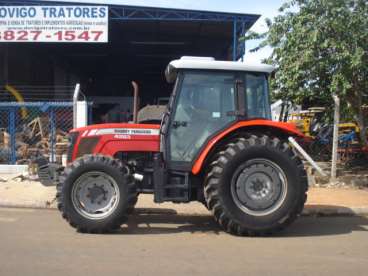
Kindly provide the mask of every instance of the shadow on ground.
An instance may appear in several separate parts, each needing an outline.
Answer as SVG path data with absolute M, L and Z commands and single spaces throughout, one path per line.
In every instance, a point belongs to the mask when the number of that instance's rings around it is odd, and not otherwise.
M 188 215 L 178 214 L 174 209 L 137 209 L 134 214 L 130 217 L 128 224 L 123 226 L 120 230 L 113 234 L 135 235 L 156 234 L 162 235 L 165 234 L 188 233 L 204 233 L 217 235 L 223 232 L 213 219 L 212 216 L 202 215 Z M 317 213 L 315 215 L 303 216 L 299 218 L 291 225 L 284 230 L 271 236 L 280 238 L 297 237 L 325 236 L 347 234 L 356 231 L 368 231 L 368 218 L 359 216 L 332 216 L 334 215 L 323 216 Z M 328 209 L 341 208 L 337 206 L 319 206 Z
M 121 228 L 116 234 L 132 234 L 136 235 L 143 234 L 163 234 L 188 233 L 199 233 L 220 234 L 221 230 L 211 216 L 205 215 L 187 215 L 179 214 L 173 209 L 152 208 L 148 209 L 141 209 L 137 208 L 135 212 L 129 219 L 128 223 Z

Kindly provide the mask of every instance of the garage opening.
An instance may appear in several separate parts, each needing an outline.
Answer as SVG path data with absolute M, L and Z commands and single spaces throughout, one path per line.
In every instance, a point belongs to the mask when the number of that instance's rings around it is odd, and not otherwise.
M 75 83 L 80 83 L 83 92 L 89 101 L 94 102 L 93 120 L 98 121 L 99 115 L 118 103 L 122 110 L 131 110 L 133 89 L 130 81 L 136 81 L 139 86 L 141 106 L 163 102 L 170 95 L 172 88 L 165 80 L 164 75 L 165 68 L 170 61 L 185 56 L 210 56 L 220 60 L 230 60 L 240 58 L 244 52 L 244 44 L 237 39 L 250 28 L 259 16 L 255 15 L 170 9 L 123 6 L 109 6 L 109 38 L 107 43 L 1 43 L 1 61 L 3 69 L 0 74 L 1 83 L 18 87 L 26 101 L 49 101 L 70 100 Z M 24 1 L 0 1 L 1 5 L 68 5 L 64 2 Z M 1 100 L 12 100 L 12 96 L 7 93 L 1 93 Z

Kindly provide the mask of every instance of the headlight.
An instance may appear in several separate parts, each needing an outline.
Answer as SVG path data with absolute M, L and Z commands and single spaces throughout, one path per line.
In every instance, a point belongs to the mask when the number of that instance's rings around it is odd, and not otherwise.
M 83 155 L 92 153 L 95 147 L 99 141 L 100 137 L 96 137 L 98 136 L 94 137 L 90 137 L 84 138 L 81 139 L 79 144 L 78 145 L 77 155 L 76 158 L 83 156 Z

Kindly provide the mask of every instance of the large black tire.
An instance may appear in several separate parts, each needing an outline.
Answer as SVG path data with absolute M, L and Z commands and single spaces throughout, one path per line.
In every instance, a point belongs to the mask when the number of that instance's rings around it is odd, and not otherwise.
M 120 161 L 107 156 L 97 155 L 85 155 L 75 161 L 65 169 L 57 186 L 57 198 L 58 208 L 62 214 L 63 218 L 67 220 L 72 227 L 76 228 L 79 232 L 88 233 L 101 233 L 110 232 L 119 228 L 122 224 L 126 222 L 129 214 L 133 211 L 135 203 L 137 202 L 137 194 L 136 185 L 133 178 L 128 172 L 125 166 Z M 118 186 L 119 200 L 113 212 L 106 217 L 99 219 L 91 219 L 82 215 L 78 212 L 72 199 L 73 187 L 78 179 L 84 174 L 91 172 L 102 172 L 112 178 Z
M 282 142 L 277 138 L 271 138 L 267 136 L 258 136 L 252 135 L 247 138 L 239 138 L 232 141 L 225 146 L 223 151 L 219 152 L 209 168 L 209 172 L 205 179 L 204 193 L 207 204 L 215 219 L 224 230 L 229 233 L 242 236 L 266 235 L 271 234 L 282 229 L 295 220 L 298 215 L 302 212 L 307 196 L 306 192 L 308 188 L 307 176 L 303 164 L 299 158 L 286 142 Z M 284 175 L 287 191 L 283 200 L 278 202 L 280 205 L 271 213 L 263 215 L 258 215 L 250 214 L 241 209 L 234 198 L 234 193 L 231 187 L 236 173 L 242 168 L 254 160 L 259 160 L 261 159 L 270 161 L 281 169 Z M 256 170 L 258 169 L 257 165 L 254 165 Z

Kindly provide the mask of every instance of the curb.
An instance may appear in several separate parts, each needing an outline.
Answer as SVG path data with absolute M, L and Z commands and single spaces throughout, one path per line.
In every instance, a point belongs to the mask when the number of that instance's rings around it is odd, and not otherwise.
M 358 207 L 331 206 L 306 205 L 302 213 L 302 216 L 368 216 L 368 206 Z M 38 202 L 16 203 L 8 201 L 0 201 L 0 208 L 17 208 L 36 209 L 57 210 L 57 209 L 54 203 L 46 202 Z M 154 209 L 154 207 L 138 207 L 137 209 L 144 210 L 142 209 L 149 211 L 150 209 Z M 192 211 L 187 213 L 187 215 L 205 215 L 201 213 L 201 214 Z M 183 213 L 178 213 L 178 215 L 183 215 Z

